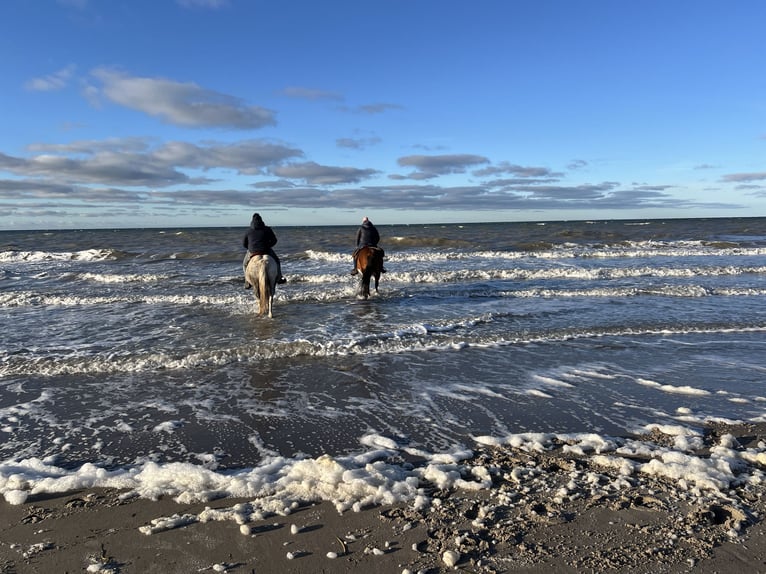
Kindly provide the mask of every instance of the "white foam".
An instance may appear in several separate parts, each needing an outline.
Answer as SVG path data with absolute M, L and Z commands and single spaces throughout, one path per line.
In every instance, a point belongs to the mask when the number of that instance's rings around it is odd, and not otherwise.
M 266 513 L 289 513 L 296 500 L 305 501 L 327 500 L 333 502 L 339 510 L 358 509 L 371 504 L 389 504 L 412 499 L 418 494 L 418 472 L 377 460 L 383 453 L 377 450 L 353 456 L 336 458 L 325 455 L 315 458 L 292 459 L 277 457 L 267 458 L 258 467 L 234 472 L 220 473 L 191 463 L 174 463 L 158 464 L 150 461 L 132 468 L 107 470 L 88 463 L 71 471 L 48 464 L 36 458 L 0 463 L 0 491 L 9 503 L 19 504 L 25 500 L 23 494 L 55 493 L 94 487 L 104 487 L 128 490 L 134 495 L 150 499 L 169 496 L 182 503 L 200 502 L 222 497 L 259 497 L 252 505 Z M 442 476 L 444 486 L 462 479 L 450 469 L 466 454 L 443 455 L 419 473 Z
M 108 284 L 131 283 L 152 283 L 167 280 L 169 276 L 165 274 L 110 274 L 84 273 L 78 277 L 84 280 Z
M 662 384 L 658 382 L 642 378 L 637 378 L 636 382 L 641 385 L 658 389 L 664 392 L 674 394 L 680 394 L 694 396 L 706 396 L 711 394 L 709 391 L 686 385 L 682 386 L 677 386 L 666 384 Z
M 0 251 L 0 262 L 12 263 L 23 262 L 64 261 L 101 261 L 113 259 L 113 251 L 106 249 L 90 249 L 81 251 L 67 252 L 27 251 Z
M 169 305 L 184 306 L 196 305 L 215 306 L 223 306 L 243 303 L 243 297 L 235 295 L 223 296 L 201 294 L 179 295 L 149 295 L 125 292 L 118 292 L 103 296 L 85 295 L 71 295 L 49 294 L 36 291 L 19 291 L 0 294 L 0 307 L 17 307 L 34 306 L 57 307 L 70 307 L 77 306 L 97 308 L 101 306 L 112 306 L 116 304 L 143 304 L 149 306 Z
M 0 377 L 30 374 L 53 376 L 59 374 L 134 372 L 152 371 L 157 369 L 176 370 L 197 367 L 223 366 L 241 361 L 304 356 L 325 357 L 363 355 L 381 355 L 414 351 L 463 349 L 468 347 L 485 348 L 498 348 L 510 345 L 589 339 L 596 337 L 646 336 L 697 333 L 701 334 L 760 333 L 766 332 L 766 326 L 729 328 L 701 327 L 622 329 L 607 329 L 600 332 L 584 331 L 547 332 L 542 334 L 522 332 L 512 338 L 502 331 L 491 337 L 470 338 L 460 331 L 463 326 L 491 322 L 506 315 L 501 313 L 491 313 L 441 325 L 411 324 L 393 331 L 370 334 L 354 334 L 349 338 L 325 340 L 311 340 L 300 338 L 277 341 L 261 341 L 222 348 L 203 349 L 177 357 L 172 350 L 151 352 L 119 354 L 111 352 L 92 355 L 76 349 L 65 355 L 45 355 L 34 358 L 21 354 L 8 356 L 0 364 Z M 640 384 L 670 394 L 697 396 L 709 396 L 710 392 L 696 387 L 667 385 L 644 378 L 636 380 Z M 459 340 L 421 337 L 430 333 L 448 333 L 453 330 L 459 333 Z M 560 380 L 556 385 L 563 388 L 570 383 Z M 245 305 L 241 313 L 249 313 Z M 233 297 L 234 301 L 241 303 L 241 299 Z
M 107 470 L 88 463 L 70 471 L 33 458 L 0 463 L 0 491 L 8 504 L 23 504 L 30 495 L 65 492 L 84 488 L 101 487 L 125 490 L 125 497 L 137 496 L 149 499 L 172 496 L 178 503 L 187 504 L 225 497 L 252 499 L 227 508 L 207 509 L 198 514 L 184 513 L 154 519 L 139 531 L 148 535 L 198 522 L 232 521 L 241 526 L 274 514 L 288 515 L 302 503 L 328 501 L 340 512 L 351 510 L 358 511 L 369 505 L 409 504 L 421 509 L 432 502 L 423 490 L 424 483 L 442 489 L 453 488 L 471 490 L 492 488 L 492 473 L 466 450 L 431 454 L 423 465 L 415 467 L 392 462 L 398 453 L 394 441 L 375 435 L 366 435 L 361 442 L 376 446 L 374 450 L 343 457 L 287 458 L 276 456 L 266 459 L 257 467 L 222 473 L 187 463 L 145 463 L 135 467 Z M 763 472 L 758 468 L 766 462 L 766 445 L 743 449 L 731 435 L 724 435 L 710 451 L 710 456 L 648 442 L 589 433 L 574 434 L 525 433 L 505 436 L 478 436 L 475 441 L 483 446 L 513 448 L 531 452 L 543 452 L 563 443 L 562 453 L 571 456 L 589 456 L 593 464 L 615 471 L 620 476 L 643 476 L 671 479 L 679 490 L 729 499 L 732 484 L 763 482 Z M 699 433 L 680 426 L 650 425 L 646 427 L 687 441 L 686 446 L 702 447 Z M 601 484 L 604 477 L 594 471 L 577 476 L 558 497 Z M 512 478 L 521 483 L 543 470 L 519 466 L 512 471 Z M 629 483 L 616 480 L 609 487 L 618 490 Z
M 543 383 L 550 386 L 566 388 L 574 388 L 574 385 L 565 381 L 551 377 L 536 374 L 531 377 L 535 380 Z

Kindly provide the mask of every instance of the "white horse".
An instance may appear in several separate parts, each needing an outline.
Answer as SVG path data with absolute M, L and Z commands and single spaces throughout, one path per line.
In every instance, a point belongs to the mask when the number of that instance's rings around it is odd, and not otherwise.
M 278 267 L 276 261 L 270 256 L 266 254 L 254 255 L 248 260 L 245 276 L 246 280 L 253 288 L 254 295 L 259 305 L 258 315 L 261 316 L 268 311 L 268 317 L 272 318 L 273 297 L 274 297 L 278 275 Z

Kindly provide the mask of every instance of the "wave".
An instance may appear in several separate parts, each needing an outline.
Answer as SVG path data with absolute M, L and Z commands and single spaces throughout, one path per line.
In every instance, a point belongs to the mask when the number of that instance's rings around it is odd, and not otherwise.
M 57 261 L 104 261 L 117 259 L 118 255 L 116 251 L 109 249 L 90 249 L 81 251 L 63 252 L 37 251 L 6 251 L 0 252 L 0 262 L 7 263 L 30 262 Z
M 638 327 L 606 327 L 579 329 L 575 327 L 541 332 L 503 332 L 494 334 L 479 334 L 471 328 L 519 316 L 508 313 L 490 313 L 458 321 L 428 324 L 420 323 L 405 325 L 388 332 L 353 336 L 342 339 L 320 341 L 304 339 L 260 341 L 222 348 L 209 348 L 191 352 L 184 350 L 141 352 L 109 352 L 87 355 L 77 351 L 39 356 L 35 351 L 26 349 L 4 357 L 0 363 L 0 378 L 24 375 L 50 376 L 80 374 L 129 373 L 163 370 L 218 368 L 231 364 L 300 357 L 333 357 L 363 355 L 385 355 L 414 352 L 448 351 L 469 348 L 498 348 L 510 345 L 540 344 L 611 337 L 638 337 L 701 334 L 766 333 L 766 325 L 689 325 L 685 326 L 649 325 Z
M 500 280 L 518 282 L 559 279 L 592 281 L 656 277 L 668 279 L 737 276 L 748 274 L 766 274 L 766 267 L 726 267 L 668 269 L 664 268 L 598 269 L 564 268 L 532 270 L 516 269 L 483 271 L 471 270 L 416 272 L 389 272 L 381 282 L 381 290 L 377 296 L 386 298 L 410 296 L 407 285 L 440 285 L 440 291 L 427 293 L 428 297 L 499 297 L 548 298 L 664 296 L 681 297 L 738 296 L 764 296 L 766 288 L 748 288 L 712 287 L 698 284 L 623 286 L 619 285 L 590 288 L 548 288 L 514 289 L 489 287 L 486 282 Z M 253 300 L 250 293 L 228 294 L 223 295 L 200 292 L 187 294 L 153 295 L 130 291 L 110 290 L 107 295 L 55 294 L 31 290 L 0 292 L 0 308 L 48 306 L 54 307 L 93 306 L 129 304 L 185 306 L 195 305 L 215 307 L 248 304 Z M 289 274 L 289 287 L 277 289 L 276 303 L 301 302 L 329 302 L 355 299 L 358 289 L 358 280 L 339 274 Z M 120 285 L 134 283 L 139 285 L 167 281 L 170 276 L 158 274 L 96 274 L 84 273 L 71 276 L 89 282 Z M 239 284 L 239 277 L 216 279 L 211 285 L 224 283 Z M 209 287 L 204 286 L 198 291 L 210 291 Z
M 468 251 L 416 251 L 398 252 L 391 250 L 386 251 L 386 261 L 392 264 L 397 264 L 460 261 L 519 261 L 541 259 L 551 260 L 566 259 L 651 259 L 661 257 L 673 259 L 736 257 L 759 257 L 766 256 L 766 248 L 719 248 L 701 249 L 697 247 L 657 247 L 635 246 L 619 248 L 595 248 L 576 246 L 564 246 L 551 249 L 536 251 L 500 251 L 490 250 Z M 307 250 L 294 258 L 330 263 L 347 263 L 351 261 L 350 253 L 314 250 Z
M 760 247 L 741 247 L 734 243 L 726 242 L 688 241 L 668 243 L 651 241 L 642 241 L 640 242 L 626 242 L 618 246 L 586 246 L 566 245 L 552 250 L 546 255 L 556 257 L 564 254 L 568 257 L 581 258 L 622 258 L 681 257 L 761 256 L 766 255 L 766 248 Z
M 466 240 L 452 239 L 441 237 L 420 237 L 394 236 L 386 239 L 386 243 L 393 244 L 393 248 L 408 248 L 437 247 L 442 248 L 446 247 L 463 249 L 472 247 L 472 243 Z
M 582 289 L 524 289 L 505 293 L 509 296 L 524 298 L 558 298 L 599 297 L 624 298 L 640 296 L 655 296 L 689 298 L 720 296 L 730 297 L 751 296 L 766 296 L 766 289 L 742 288 L 712 288 L 695 285 L 663 285 L 661 286 Z
M 106 248 L 102 249 L 91 249 L 75 251 L 24 251 L 12 250 L 0 252 L 0 263 L 34 263 L 50 261 L 67 261 L 90 262 L 142 260 L 154 262 L 166 260 L 198 260 L 211 262 L 222 261 L 234 261 L 241 260 L 241 254 L 230 252 L 174 251 L 160 252 L 135 252 Z
M 0 293 L 0 307 L 48 306 L 55 307 L 88 306 L 99 306 L 119 304 L 174 305 L 184 306 L 197 305 L 217 306 L 237 304 L 243 302 L 243 296 L 231 295 L 226 296 L 204 295 L 151 295 L 120 293 L 101 296 L 69 295 L 57 295 L 26 291 L 13 293 Z
M 163 281 L 169 279 L 170 275 L 154 274 L 108 274 L 86 273 L 76 274 L 75 278 L 98 283 L 112 284 L 115 283 L 153 283 Z
M 337 262 L 347 262 L 351 263 L 351 253 L 346 253 L 332 252 L 313 250 L 306 250 L 297 258 L 301 259 L 305 259 L 339 263 Z
M 570 279 L 581 280 L 599 280 L 650 277 L 671 278 L 715 277 L 766 274 L 766 266 L 745 266 L 727 265 L 713 266 L 665 267 L 646 266 L 625 268 L 565 266 L 538 269 L 521 267 L 485 269 L 421 270 L 400 270 L 393 263 L 381 280 L 390 283 L 448 283 L 474 281 L 507 280 L 517 281 Z M 303 274 L 287 274 L 290 283 L 319 284 L 335 283 L 348 279 L 345 273 Z
M 501 250 L 472 249 L 466 242 L 438 240 L 429 243 L 404 241 L 403 237 L 398 244 L 385 246 L 387 259 L 392 262 L 407 262 L 471 260 L 576 259 L 627 259 L 663 257 L 672 258 L 705 257 L 754 257 L 766 255 L 766 247 L 742 247 L 727 241 L 685 241 L 669 242 L 647 241 L 626 241 L 611 245 L 601 243 L 588 245 L 569 243 L 557 245 L 544 241 L 517 244 L 513 249 Z M 241 260 L 240 253 L 227 251 L 215 252 L 194 251 L 134 252 L 106 248 L 59 252 L 53 251 L 26 251 L 12 250 L 0 252 L 0 263 L 36 263 L 50 261 L 66 261 L 93 262 L 134 260 L 155 262 L 169 260 L 197 260 L 203 262 L 232 262 Z M 284 254 L 283 259 L 312 260 L 336 263 L 350 262 L 351 252 L 328 251 L 310 249 L 292 254 Z
M 435 283 L 473 281 L 506 280 L 516 281 L 570 279 L 581 280 L 596 280 L 619 279 L 648 277 L 675 278 L 734 276 L 749 274 L 766 274 L 766 266 L 735 266 L 687 267 L 679 268 L 646 266 L 626 268 L 612 268 L 602 267 L 588 268 L 572 266 L 540 269 L 525 269 L 521 268 L 481 270 L 463 269 L 451 271 L 419 271 L 398 272 L 392 267 L 386 276 L 388 280 L 394 280 L 407 283 Z

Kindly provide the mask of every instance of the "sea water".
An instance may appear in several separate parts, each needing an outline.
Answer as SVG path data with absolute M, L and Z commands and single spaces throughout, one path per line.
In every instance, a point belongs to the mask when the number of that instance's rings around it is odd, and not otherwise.
M 355 227 L 275 227 L 286 284 L 278 287 L 272 319 L 258 317 L 252 291 L 245 290 L 241 269 L 243 228 L 186 228 L 0 232 L 0 489 L 9 501 L 22 501 L 26 493 L 106 484 L 111 480 L 128 489 L 144 485 L 153 494 L 242 494 L 230 482 L 237 476 L 248 496 L 273 491 L 285 469 L 308 463 L 317 474 L 336 472 L 325 461 L 343 461 L 343 469 L 363 467 L 383 452 L 422 458 L 462 453 L 497 438 L 550 432 L 624 438 L 654 425 L 694 431 L 707 422 L 766 421 L 766 218 L 725 218 L 709 219 L 406 225 L 379 225 L 386 261 L 378 292 L 366 301 L 358 296 L 359 278 L 350 276 Z M 190 478 L 204 473 L 204 486 Z

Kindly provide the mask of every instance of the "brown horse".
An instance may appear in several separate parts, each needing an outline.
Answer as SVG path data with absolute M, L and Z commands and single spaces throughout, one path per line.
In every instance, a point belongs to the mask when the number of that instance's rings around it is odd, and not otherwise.
M 267 313 L 269 318 L 272 318 L 273 299 L 276 288 L 276 284 L 278 273 L 277 263 L 272 257 L 266 254 L 258 254 L 252 256 L 247 263 L 246 272 L 246 280 L 253 287 L 254 295 L 259 304 L 259 317 Z
M 370 279 L 374 277 L 374 288 L 377 293 L 379 281 L 383 268 L 383 251 L 378 248 L 366 246 L 358 249 L 355 255 L 355 262 L 356 268 L 361 275 L 360 290 L 360 295 L 366 300 L 370 295 Z

